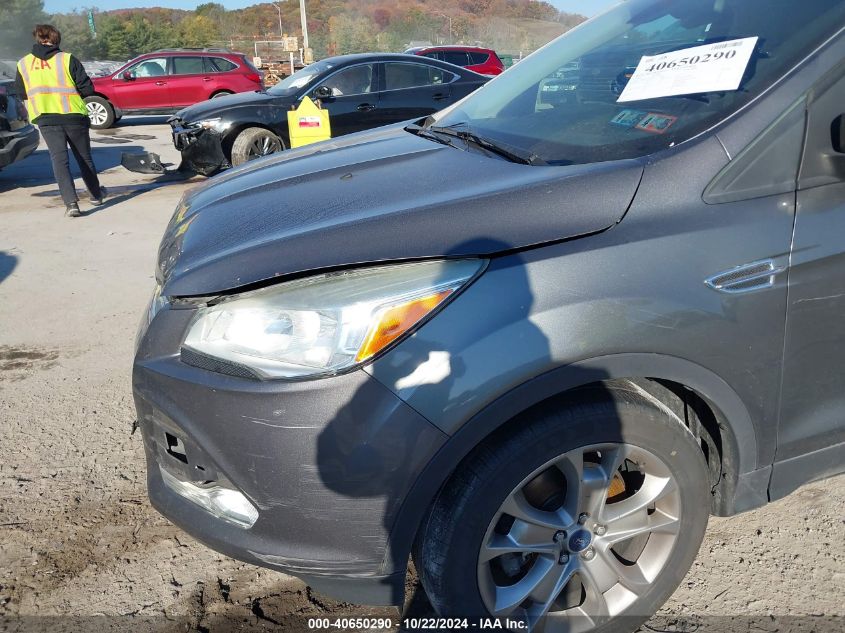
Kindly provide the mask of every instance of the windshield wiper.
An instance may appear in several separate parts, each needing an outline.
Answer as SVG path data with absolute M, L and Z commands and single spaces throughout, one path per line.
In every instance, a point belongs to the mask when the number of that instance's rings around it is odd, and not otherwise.
M 492 153 L 496 154 L 512 162 L 534 166 L 548 164 L 534 153 L 496 142 L 481 136 L 465 128 L 466 123 L 460 123 L 450 126 L 430 126 L 424 129 L 432 133 L 454 137 L 477 146 Z
M 456 147 L 453 142 L 449 139 L 431 132 L 426 128 L 415 124 L 404 127 L 405 131 L 409 132 L 422 138 L 436 142 L 447 146 Z

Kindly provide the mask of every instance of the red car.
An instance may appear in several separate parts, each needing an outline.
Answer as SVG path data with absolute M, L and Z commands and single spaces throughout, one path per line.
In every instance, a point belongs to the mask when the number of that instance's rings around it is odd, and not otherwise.
M 92 128 L 108 128 L 125 114 L 170 114 L 201 101 L 240 92 L 249 92 L 263 89 L 263 76 L 252 64 L 246 55 L 222 49 L 165 49 L 142 55 L 132 60 L 108 76 L 92 78 L 96 94 L 85 99 Z
M 489 75 L 497 75 L 505 70 L 504 64 L 493 49 L 469 46 L 450 45 L 446 46 L 417 47 L 406 50 L 404 53 L 425 56 L 463 67 L 480 74 Z

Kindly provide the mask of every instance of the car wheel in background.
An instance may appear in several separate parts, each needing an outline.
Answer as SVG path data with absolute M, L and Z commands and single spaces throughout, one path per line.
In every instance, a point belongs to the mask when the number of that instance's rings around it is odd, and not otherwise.
M 284 143 L 277 135 L 267 129 L 256 127 L 250 127 L 240 132 L 233 143 L 231 153 L 231 162 L 234 167 L 251 160 L 281 151 L 285 149 Z
M 232 92 L 224 90 L 222 90 L 211 95 L 210 99 L 215 99 L 221 97 L 227 96 L 233 94 Z
M 95 129 L 105 129 L 111 127 L 115 121 L 115 112 L 108 100 L 98 96 L 85 97 L 85 102 L 90 122 L 91 127 Z
M 677 588 L 695 558 L 706 528 L 710 507 L 708 467 L 695 438 L 677 417 L 658 408 L 631 384 L 631 389 L 605 388 L 579 392 L 578 399 L 562 399 L 541 404 L 473 451 L 442 490 L 417 541 L 415 560 L 423 586 L 436 610 L 442 616 L 499 616 L 523 621 L 526 630 L 541 630 L 545 633 L 599 631 L 603 633 L 633 631 L 659 608 Z

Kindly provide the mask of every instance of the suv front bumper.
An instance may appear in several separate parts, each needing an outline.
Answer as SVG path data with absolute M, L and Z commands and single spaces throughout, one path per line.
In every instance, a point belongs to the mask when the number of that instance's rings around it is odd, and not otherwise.
M 447 437 L 380 383 L 362 371 L 320 380 L 294 382 L 260 381 L 223 375 L 181 362 L 178 348 L 194 310 L 163 308 L 141 336 L 133 373 L 135 401 L 147 459 L 149 496 L 153 505 L 165 516 L 209 547 L 238 559 L 298 576 L 313 586 L 340 599 L 369 604 L 394 604 L 401 602 L 406 561 L 385 560 L 388 539 L 402 501 L 421 471 Z M 212 482 L 240 491 L 259 512 L 255 524 L 249 529 L 222 520 L 173 490 L 162 478 L 162 469 L 181 481 Z

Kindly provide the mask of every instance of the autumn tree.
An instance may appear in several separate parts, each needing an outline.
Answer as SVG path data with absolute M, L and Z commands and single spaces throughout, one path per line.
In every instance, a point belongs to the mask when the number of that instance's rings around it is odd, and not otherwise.
M 365 52 L 375 49 L 377 45 L 374 24 L 370 19 L 362 16 L 339 15 L 329 18 L 329 41 L 328 45 L 335 54 L 341 54 Z
M 204 15 L 193 15 L 182 20 L 179 26 L 179 30 L 182 45 L 189 47 L 201 47 L 206 46 L 220 38 L 220 33 L 215 23 L 211 18 Z
M 0 56 L 17 59 L 24 56 L 29 52 L 33 44 L 32 31 L 36 24 L 48 22 L 48 17 L 43 10 L 43 0 L 2 0 L 2 8 L 0 8 Z
M 67 14 L 58 14 L 51 17 L 51 23 L 62 33 L 62 49 L 71 53 L 79 59 L 87 60 L 97 58 L 100 52 L 99 46 L 91 31 L 88 21 L 87 12 L 79 11 Z
M 105 59 L 118 60 L 128 59 L 130 56 L 130 46 L 127 34 L 122 21 L 115 16 L 106 14 L 99 20 L 97 43 L 98 57 Z
M 560 12 L 544 0 L 306 0 L 310 43 L 317 58 L 335 54 L 372 51 L 402 51 L 413 41 L 446 42 L 449 36 L 449 21 L 453 43 L 481 44 L 511 52 L 532 50 L 584 20 L 583 16 Z M 193 11 L 155 8 L 95 12 L 97 38 L 88 31 L 87 10 L 53 16 L 56 25 L 63 33 L 63 46 L 83 59 L 125 60 L 140 54 L 167 47 L 197 47 L 224 44 L 249 53 L 255 40 L 276 39 L 279 34 L 279 13 L 274 5 L 266 2 L 235 10 L 228 10 L 219 2 L 200 3 Z M 41 0 L 0 0 L 0 46 L 12 58 L 29 50 L 31 27 L 21 29 L 21 24 L 27 25 L 46 20 Z M 294 0 L 278 0 L 284 33 L 301 37 L 299 3 Z

